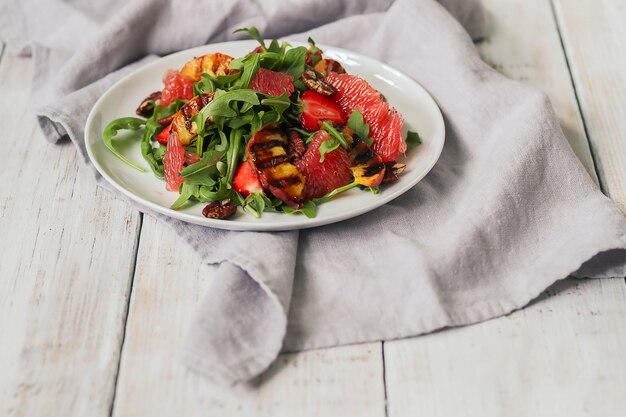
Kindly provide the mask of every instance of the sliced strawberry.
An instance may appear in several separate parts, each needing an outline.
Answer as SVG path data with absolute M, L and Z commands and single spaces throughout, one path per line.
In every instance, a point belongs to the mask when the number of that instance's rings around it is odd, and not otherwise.
M 285 73 L 269 70 L 264 68 L 260 68 L 251 81 L 249 88 L 271 96 L 279 96 L 286 92 L 288 96 L 294 92 L 293 76 Z
M 262 186 L 257 173 L 253 168 L 249 162 L 242 162 L 239 166 L 235 174 L 233 181 L 233 188 L 238 192 L 244 196 L 247 196 L 251 193 L 262 191 Z
M 155 138 L 160 144 L 165 145 L 166 145 L 172 128 L 172 125 L 170 124 L 162 130 L 159 134 L 155 136 Z
M 265 51 L 263 47 L 259 45 L 250 52 L 247 54 L 250 55 L 264 52 Z
M 163 159 L 164 169 L 164 177 L 166 184 L 166 189 L 169 191 L 178 191 L 180 185 L 184 182 L 184 178 L 178 173 L 184 168 L 185 154 L 185 150 L 176 132 L 171 132 L 168 139 L 166 151 Z
M 306 64 L 310 66 L 314 66 L 315 65 L 312 60 L 311 57 L 311 50 L 310 47 L 307 51 L 307 54 L 305 60 Z M 322 58 L 322 52 L 319 50 L 317 50 L 317 51 L 312 54 L 317 57 Z
M 351 167 L 352 163 L 348 154 L 344 148 L 340 147 L 330 152 L 325 154 L 324 162 L 320 162 L 320 156 L 319 147 L 324 141 L 332 139 L 327 132 L 322 130 L 315 135 L 304 156 L 295 162 L 296 166 L 305 178 L 304 198 L 309 199 L 321 197 L 335 189 L 351 182 L 352 178 Z
M 319 130 L 319 123 L 325 120 L 329 120 L 339 124 L 345 124 L 347 120 L 340 106 L 334 101 L 311 90 L 307 90 L 301 95 L 302 107 L 302 112 L 300 121 L 304 129 L 311 132 Z

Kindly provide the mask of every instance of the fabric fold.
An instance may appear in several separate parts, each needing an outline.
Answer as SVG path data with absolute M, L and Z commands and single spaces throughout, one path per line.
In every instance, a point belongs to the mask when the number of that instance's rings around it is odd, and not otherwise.
M 227 386 L 254 378 L 268 368 L 281 351 L 287 327 L 287 318 L 290 305 L 298 247 L 298 231 L 274 233 L 243 232 L 235 233 L 199 227 L 163 217 L 176 233 L 183 231 L 187 241 L 206 262 L 220 265 L 209 289 L 196 312 L 183 345 L 182 358 L 184 364 L 218 384 Z M 258 256 L 249 256 L 250 241 L 258 248 Z

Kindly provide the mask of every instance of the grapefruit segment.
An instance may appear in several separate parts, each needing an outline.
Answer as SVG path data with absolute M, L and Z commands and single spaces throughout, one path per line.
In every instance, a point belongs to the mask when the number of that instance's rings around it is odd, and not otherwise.
M 166 151 L 163 158 L 164 170 L 164 177 L 166 184 L 166 189 L 169 191 L 178 191 L 180 185 L 184 182 L 184 178 L 179 173 L 183 168 L 185 160 L 185 150 L 176 132 L 172 131 L 168 138 Z
M 337 91 L 333 97 L 347 115 L 357 109 L 363 116 L 364 120 L 370 127 L 370 136 L 375 139 L 371 147 L 386 163 L 397 160 L 406 150 L 406 144 L 402 133 L 403 121 L 400 115 L 384 101 L 382 95 L 364 80 L 354 75 L 329 72 L 326 79 Z
M 249 88 L 271 96 L 279 96 L 286 92 L 290 96 L 294 90 L 293 78 L 291 75 L 263 68 L 259 68 L 258 72 L 256 73 L 251 82 Z
M 164 87 L 161 94 L 160 103 L 163 107 L 166 107 L 177 99 L 181 99 L 186 100 L 192 98 L 194 95 L 194 91 L 193 87 L 194 83 L 193 79 L 184 76 L 176 70 L 169 70 L 163 78 Z
M 324 162 L 320 162 L 320 156 L 319 147 L 324 141 L 332 139 L 326 131 L 319 131 L 314 137 L 303 157 L 295 162 L 296 167 L 305 177 L 304 199 L 308 199 L 319 198 L 338 188 L 351 182 L 352 178 L 351 169 L 351 161 L 345 149 L 340 147 L 330 152 L 325 154 Z

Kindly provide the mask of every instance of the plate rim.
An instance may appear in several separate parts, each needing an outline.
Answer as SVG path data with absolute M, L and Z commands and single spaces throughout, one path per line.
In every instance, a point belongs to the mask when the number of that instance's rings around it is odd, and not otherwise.
M 401 196 L 420 182 L 432 169 L 439 160 L 445 144 L 446 131 L 444 118 L 440 108 L 433 96 L 421 84 L 405 73 L 377 59 L 363 54 L 327 44 L 317 44 L 323 50 L 331 49 L 341 53 L 349 54 L 375 61 L 387 70 L 397 73 L 413 82 L 425 95 L 435 111 L 437 118 L 433 121 L 437 126 L 437 131 L 441 131 L 442 137 L 421 175 L 403 185 L 392 194 L 387 195 L 381 194 L 374 203 L 323 218 L 308 218 L 302 214 L 302 221 L 283 223 L 256 223 L 252 220 L 230 220 L 202 218 L 192 214 L 174 210 L 143 198 L 128 190 L 111 177 L 99 163 L 93 152 L 92 141 L 88 140 L 91 135 L 91 126 L 96 115 L 96 111 L 113 91 L 117 89 L 120 84 L 153 66 L 157 66 L 162 60 L 203 50 L 248 43 L 255 46 L 256 40 L 236 40 L 203 45 L 175 52 L 158 58 L 141 66 L 130 72 L 117 81 L 104 92 L 93 105 L 85 123 L 84 138 L 86 150 L 90 160 L 98 172 L 109 184 L 136 203 L 162 215 L 193 224 L 225 230 L 244 231 L 278 231 L 297 230 L 323 226 L 353 218 L 374 210 Z M 293 46 L 307 46 L 305 42 L 283 39 Z

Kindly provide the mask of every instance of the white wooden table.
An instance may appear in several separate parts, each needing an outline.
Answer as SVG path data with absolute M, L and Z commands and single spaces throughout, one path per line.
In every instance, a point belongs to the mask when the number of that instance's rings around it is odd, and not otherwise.
M 0 191 L 0 415 L 36 417 L 173 416 L 412 416 L 626 416 L 626 286 L 623 278 L 608 280 L 566 280 L 554 286 L 527 308 L 500 319 L 407 340 L 367 344 L 282 355 L 255 390 L 219 393 L 179 365 L 177 351 L 193 310 L 210 282 L 214 267 L 200 264 L 197 257 L 164 226 L 99 188 L 71 145 L 47 145 L 28 106 L 32 72 L 31 60 L 4 53 L 0 55 L 0 113 L 2 132 Z M 536 86 L 549 94 L 570 143 L 592 177 L 626 211 L 626 8 L 623 0 L 487 0 L 492 35 L 478 46 L 485 60 L 510 77 Z

